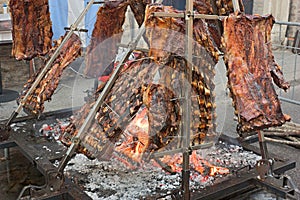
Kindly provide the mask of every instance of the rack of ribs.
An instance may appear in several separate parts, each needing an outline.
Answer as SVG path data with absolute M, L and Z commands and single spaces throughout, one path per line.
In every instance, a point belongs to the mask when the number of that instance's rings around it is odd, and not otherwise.
M 89 76 L 93 77 L 97 77 L 102 75 L 106 68 L 111 62 L 115 57 L 118 47 L 118 43 L 120 43 L 123 31 L 122 27 L 125 19 L 125 15 L 128 5 L 132 10 L 134 15 L 137 22 L 139 26 L 143 23 L 145 14 L 145 9 L 147 4 L 150 3 L 150 0 L 120 0 L 118 1 L 109 1 L 105 2 L 103 6 L 99 8 L 97 15 L 97 19 L 93 30 L 91 42 L 87 49 L 87 55 L 85 60 L 86 66 L 84 73 Z
M 278 64 L 274 61 L 274 57 L 272 53 L 271 40 L 270 36 L 272 27 L 275 19 L 270 15 L 266 16 L 254 16 L 236 13 L 231 15 L 224 20 L 224 29 L 223 42 L 229 87 L 233 101 L 233 105 L 235 109 L 235 113 L 238 117 L 238 125 L 237 129 L 240 133 L 258 130 L 273 126 L 279 126 L 289 120 L 289 116 L 283 114 L 281 108 L 279 100 L 273 85 L 272 79 L 276 85 L 285 90 L 289 88 L 289 84 L 283 79 L 283 75 Z
M 39 73 L 42 69 L 42 68 L 30 78 L 24 86 L 24 88 L 19 97 L 18 102 L 23 104 L 23 108 L 26 113 L 30 113 L 35 115 L 39 115 L 43 112 L 44 108 L 44 101 L 50 101 L 53 94 L 57 87 L 59 83 L 60 78 L 65 68 L 74 60 L 81 54 L 81 42 L 80 38 L 76 34 L 72 34 L 71 36 L 63 46 L 59 54 L 48 71 L 44 76 L 32 94 L 31 94 L 24 103 L 22 100 L 31 86 L 34 82 Z M 55 45 L 48 53 L 45 57 L 50 59 L 56 49 L 61 43 L 64 37 L 63 35 L 59 40 L 55 41 Z
M 48 0 L 28 0 L 24 1 L 16 0 L 10 0 L 9 3 L 13 27 L 12 28 L 12 39 L 13 37 L 12 55 L 18 60 L 24 59 L 29 60 L 39 55 L 44 55 L 51 49 L 52 45 L 52 23 L 50 17 L 49 9 Z
M 183 75 L 186 70 L 187 64 L 184 58 L 184 50 L 185 24 L 184 19 L 155 17 L 151 14 L 154 12 L 179 12 L 171 7 L 159 5 L 147 6 L 145 17 L 145 25 L 146 29 L 145 38 L 149 42 L 150 50 L 148 54 L 136 61 L 131 62 L 122 72 L 119 76 L 103 104 L 99 109 L 94 121 L 85 135 L 81 140 L 80 147 L 78 151 L 90 157 L 98 157 L 106 152 L 109 145 L 114 146 L 125 140 L 124 136 L 127 128 L 134 119 L 141 108 L 145 107 L 149 125 L 147 142 L 143 142 L 144 146 L 144 151 L 150 152 L 158 150 L 166 146 L 176 138 L 180 138 L 180 134 L 179 127 L 181 119 L 181 97 L 183 85 L 185 80 Z M 193 91 L 193 120 L 192 125 L 193 133 L 191 141 L 192 145 L 202 143 L 207 134 L 213 133 L 215 128 L 215 118 L 214 87 L 213 78 L 215 73 L 214 67 L 218 59 L 218 50 L 214 45 L 213 39 L 210 34 L 205 20 L 198 19 L 195 24 L 194 31 L 194 61 L 193 81 L 192 85 Z M 74 116 L 74 120 L 61 136 L 61 140 L 67 145 L 71 145 L 71 138 L 77 135 L 77 130 L 83 123 L 95 101 L 93 100 L 86 103 L 78 113 Z M 139 140 L 139 135 L 132 135 Z M 165 37 L 160 37 L 163 33 Z M 182 40 L 178 39 L 180 36 Z

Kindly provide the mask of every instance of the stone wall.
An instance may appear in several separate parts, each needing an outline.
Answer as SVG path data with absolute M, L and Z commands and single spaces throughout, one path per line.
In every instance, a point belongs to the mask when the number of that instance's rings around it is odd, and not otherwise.
M 11 55 L 11 49 L 12 45 L 10 44 L 1 44 L 0 47 L 0 65 L 1 69 L 2 79 L 3 88 L 6 89 L 12 88 L 16 87 L 21 88 L 24 83 L 26 83 L 29 77 L 29 65 L 28 61 L 18 61 L 13 57 Z

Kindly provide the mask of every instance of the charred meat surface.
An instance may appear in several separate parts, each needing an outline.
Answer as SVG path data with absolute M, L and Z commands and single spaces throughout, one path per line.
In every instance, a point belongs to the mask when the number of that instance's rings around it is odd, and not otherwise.
M 157 17 L 152 15 L 152 13 L 157 12 L 179 13 L 182 11 L 179 11 L 170 6 L 156 5 L 149 5 L 146 10 L 145 22 L 146 30 L 146 37 L 149 42 L 150 48 L 149 56 L 153 57 L 159 62 L 166 62 L 170 54 L 174 54 L 183 57 L 185 52 L 185 20 L 180 18 L 164 17 Z M 197 46 L 201 46 L 206 49 L 207 53 L 209 54 L 217 61 L 219 56 L 218 49 L 215 45 L 208 28 L 207 24 L 204 20 L 200 19 L 194 19 L 194 40 L 193 44 L 197 49 Z
M 33 75 L 24 86 L 24 88 L 19 97 L 18 102 L 22 104 L 25 112 L 35 114 L 33 115 L 38 115 L 42 113 L 44 109 L 44 102 L 51 100 L 51 97 L 56 89 L 59 83 L 59 81 L 64 69 L 74 60 L 81 54 L 81 40 L 76 34 L 72 34 L 71 36 L 63 46 L 59 54 L 53 63 L 51 67 L 42 79 L 32 94 L 30 94 L 26 101 L 22 102 L 24 97 L 34 82 L 38 75 L 38 72 Z M 56 49 L 61 43 L 64 37 L 62 37 L 55 42 L 55 46 L 49 51 L 47 55 L 50 59 Z M 41 71 L 42 69 L 38 70 Z
M 218 60 L 219 54 L 206 22 L 201 19 L 196 19 L 194 23 L 193 35 L 194 39 L 193 43 L 194 51 L 192 78 L 192 126 L 192 145 L 202 143 L 207 134 L 214 132 L 216 127 L 215 122 L 216 116 L 215 112 L 214 85 L 213 81 L 215 74 L 214 66 Z M 176 63 L 174 67 L 179 73 L 184 74 L 186 67 L 186 63 L 182 63 L 185 50 L 185 23 L 184 19 L 167 17 L 155 17 L 151 14 L 154 12 L 170 12 L 168 13 L 180 12 L 169 6 L 153 5 L 149 5 L 146 10 L 145 24 L 146 28 L 146 37 L 149 42 L 150 46 L 149 56 L 153 57 L 156 62 L 163 63 Z M 180 76 L 174 77 L 171 78 L 180 80 Z M 181 91 L 182 88 L 176 88 L 176 91 Z M 181 82 L 181 87 L 184 85 Z
M 100 107 L 94 121 L 89 129 L 87 134 L 82 138 L 81 147 L 77 150 L 91 157 L 101 157 L 107 153 L 107 147 L 116 146 L 119 151 L 127 146 L 125 154 L 129 155 L 133 153 L 127 149 L 129 144 L 126 138 L 130 138 L 131 144 L 141 139 L 140 143 L 142 147 L 139 151 L 150 152 L 155 151 L 165 147 L 176 138 L 180 138 L 179 126 L 181 122 L 180 98 L 184 92 L 182 88 L 186 81 L 183 74 L 186 70 L 187 64 L 184 58 L 184 51 L 185 23 L 183 19 L 153 17 L 152 12 L 164 11 L 173 12 L 179 12 L 168 6 L 155 5 L 147 7 L 146 12 L 146 31 L 145 38 L 149 41 L 150 47 L 150 52 L 142 57 L 137 61 L 126 63 L 126 67 L 119 76 L 104 102 Z M 213 79 L 215 74 L 214 67 L 218 59 L 218 49 L 214 46 L 214 42 L 210 35 L 206 22 L 202 20 L 196 20 L 194 28 L 194 53 L 195 57 L 193 61 L 194 66 L 192 87 L 193 93 L 192 107 L 193 116 L 192 129 L 193 133 L 191 141 L 192 145 L 202 143 L 207 135 L 214 132 L 215 126 L 215 121 L 214 86 Z M 73 124 L 68 127 L 62 137 L 64 143 L 70 145 L 71 138 L 77 135 L 77 130 L 83 123 L 95 100 L 91 100 L 75 116 Z M 146 112 L 147 119 L 149 127 L 145 134 L 135 133 L 129 137 L 127 127 L 132 127 L 131 122 L 137 119 L 140 112 Z M 179 36 L 183 40 L 178 40 Z
M 218 15 L 228 16 L 229 14 L 234 13 L 234 9 L 232 0 L 217 0 L 216 3 L 217 8 L 218 12 Z M 238 0 L 238 2 L 240 9 L 241 12 L 244 12 L 244 7 L 243 2 L 242 0 Z
M 44 55 L 51 49 L 52 45 L 52 23 L 50 17 L 49 9 L 48 0 L 28 0 L 24 1 L 16 0 L 10 0 L 9 3 L 13 27 L 12 28 L 13 45 L 12 50 L 12 55 L 18 60 L 24 59 L 29 60 L 39 55 Z
M 130 7 L 132 10 L 134 14 L 136 20 L 139 26 L 141 26 L 144 21 L 146 5 L 152 2 L 150 1 L 152 0 L 129 0 L 129 3 Z
M 276 93 L 271 79 L 280 87 L 286 90 L 290 85 L 284 81 L 282 73 L 279 66 L 274 60 L 271 48 L 270 36 L 272 27 L 275 19 L 271 16 L 254 16 L 239 14 L 232 14 L 224 20 L 224 38 L 223 43 L 228 74 L 228 82 L 237 116 L 239 120 L 238 132 L 249 132 L 269 127 L 282 125 L 289 118 L 282 113 L 280 102 Z
M 92 35 L 91 42 L 87 49 L 87 54 L 85 62 L 86 66 L 84 73 L 89 76 L 93 77 L 97 77 L 102 75 L 106 68 L 111 62 L 114 59 L 118 49 L 117 44 L 120 43 L 123 30 L 122 31 L 122 26 L 124 22 L 126 10 L 128 5 L 128 1 L 117 1 L 111 2 L 109 1 L 104 3 L 104 5 L 100 7 L 97 14 L 97 18 Z

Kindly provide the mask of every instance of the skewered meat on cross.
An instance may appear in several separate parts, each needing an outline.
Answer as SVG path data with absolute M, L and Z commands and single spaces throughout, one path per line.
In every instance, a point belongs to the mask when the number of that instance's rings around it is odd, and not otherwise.
M 230 14 L 234 12 L 233 4 L 232 0 L 217 0 L 216 3 L 216 5 L 218 9 L 218 15 L 224 15 L 228 16 Z M 238 0 L 238 2 L 240 9 L 241 12 L 244 12 L 244 8 L 242 0 Z
M 38 75 L 38 72 L 33 75 L 24 86 L 24 88 L 19 97 L 18 102 L 22 104 L 25 112 L 35 114 L 33 115 L 38 115 L 42 113 L 44 109 L 44 102 L 51 100 L 51 97 L 56 89 L 59 83 L 59 81 L 64 69 L 74 60 L 80 55 L 81 51 L 81 40 L 76 34 L 72 34 L 71 36 L 63 46 L 59 54 L 53 63 L 51 67 L 40 82 L 37 87 L 31 95 L 28 98 L 24 103 L 23 99 L 29 89 L 35 80 Z M 64 37 L 61 37 L 59 40 L 55 41 L 55 46 L 48 52 L 47 56 L 50 58 L 53 54 L 56 49 L 61 43 Z
M 13 44 L 12 51 L 12 55 L 18 60 L 24 59 L 29 60 L 38 55 L 44 55 L 51 49 L 52 45 L 52 25 L 50 17 L 49 9 L 48 0 L 28 0 L 24 1 L 16 0 L 10 0 L 9 3 L 13 27 L 12 30 Z
M 116 54 L 118 49 L 117 44 L 120 43 L 123 30 L 122 31 L 122 26 L 124 22 L 125 18 L 125 14 L 128 6 L 130 6 L 139 25 L 143 24 L 146 6 L 151 0 L 123 0 L 119 1 L 111 2 L 109 1 L 105 2 L 103 6 L 98 9 L 97 18 L 92 35 L 91 43 L 87 49 L 86 66 L 84 73 L 87 75 L 92 77 L 97 76 L 101 76 L 105 69 L 114 58 Z
M 84 73 L 89 76 L 93 77 L 102 75 L 105 69 L 114 58 L 117 52 L 117 45 L 121 40 L 122 26 L 124 22 L 125 18 L 125 14 L 128 4 L 126 1 L 120 1 L 112 2 L 108 1 L 100 8 L 97 14 L 97 18 L 92 35 L 91 44 L 87 47 L 86 66 Z
M 253 16 L 241 14 L 232 14 L 224 20 L 224 38 L 223 42 L 225 53 L 225 61 L 228 69 L 228 82 L 230 90 L 232 94 L 233 102 L 239 121 L 238 132 L 249 132 L 273 126 L 277 126 L 281 125 L 290 118 L 283 114 L 281 109 L 280 102 L 276 93 L 272 82 L 272 78 L 278 86 L 285 90 L 289 88 L 289 84 L 284 81 L 280 67 L 274 60 L 271 47 L 270 37 L 274 19 L 271 15 L 267 16 Z
M 127 146 L 121 141 L 125 142 L 127 127 L 136 116 L 140 108 L 145 106 L 149 125 L 148 140 L 143 140 L 143 151 L 154 151 L 166 146 L 169 143 L 179 134 L 178 128 L 180 121 L 180 105 L 178 100 L 183 92 L 184 77 L 182 75 L 186 69 L 187 64 L 184 58 L 184 47 L 185 27 L 185 23 L 183 19 L 153 17 L 152 12 L 164 11 L 173 12 L 179 12 L 170 7 L 156 5 L 147 7 L 146 18 L 146 32 L 145 36 L 150 45 L 150 51 L 147 55 L 152 59 L 144 58 L 140 61 L 132 62 L 119 76 L 107 97 L 104 103 L 100 108 L 94 121 L 88 131 L 87 135 L 82 138 L 81 146 L 78 151 L 83 153 L 91 157 L 95 157 L 100 154 L 105 154 L 106 147 L 110 146 L 114 146 L 118 143 L 122 143 L 121 147 Z M 195 24 L 194 30 L 194 52 L 195 56 L 194 61 L 193 81 L 192 85 L 193 89 L 193 134 L 191 142 L 194 144 L 201 143 L 208 133 L 213 132 L 215 127 L 215 110 L 213 88 L 214 66 L 218 58 L 218 49 L 214 47 L 214 43 L 209 33 L 207 25 L 204 21 L 199 19 Z M 94 103 L 94 100 L 86 104 L 75 116 L 74 122 L 65 131 L 61 138 L 63 142 L 69 145 L 72 137 L 77 135 L 77 128 L 81 126 L 86 116 Z M 169 41 L 174 40 L 169 46 L 165 46 L 166 42 L 164 39 L 159 37 L 163 31 Z M 139 139 L 139 134 L 131 137 Z M 95 125 L 95 121 L 98 121 L 99 125 Z M 178 45 L 173 42 L 178 40 Z M 183 41 L 177 38 L 181 37 Z M 168 52 L 164 52 L 167 48 Z
M 194 51 L 192 79 L 192 88 L 193 92 L 192 105 L 192 144 L 197 144 L 201 143 L 207 134 L 215 131 L 215 120 L 216 116 L 215 112 L 214 93 L 213 94 L 214 86 L 213 80 L 215 74 L 214 67 L 218 59 L 218 50 L 215 46 L 214 40 L 210 34 L 207 24 L 203 19 L 194 19 L 194 39 L 193 46 Z M 170 13 L 179 12 L 171 7 L 156 5 L 154 6 L 149 6 L 146 11 L 145 23 L 146 27 L 146 38 L 148 39 L 150 46 L 149 56 L 154 57 L 155 61 L 161 63 L 165 63 L 170 62 L 171 59 L 175 59 L 171 55 L 176 55 L 182 57 L 184 56 L 185 38 L 185 20 L 180 18 L 160 17 L 156 17 L 151 14 L 154 12 L 166 12 Z M 186 67 L 186 63 L 173 68 L 183 74 Z M 176 91 L 180 91 L 182 88 L 176 88 Z

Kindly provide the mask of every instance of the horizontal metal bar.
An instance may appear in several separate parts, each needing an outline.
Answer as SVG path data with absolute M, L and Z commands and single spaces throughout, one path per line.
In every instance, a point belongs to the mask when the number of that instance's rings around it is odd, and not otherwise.
M 210 19 L 221 20 L 225 18 L 226 16 L 211 15 L 201 14 L 194 14 L 194 18 L 197 19 Z
M 1 149 L 9 148 L 14 147 L 18 145 L 13 141 L 3 141 L 5 142 L 1 142 L 0 145 L 0 149 Z
M 300 106 L 300 101 L 298 101 L 286 98 L 279 96 L 279 99 L 286 102 L 298 105 Z
M 278 44 L 272 44 L 273 47 L 280 47 L 288 49 L 300 50 L 300 48 L 298 47 L 289 46 Z
M 161 157 L 167 155 L 179 153 L 182 153 L 184 149 L 185 148 L 179 148 L 177 149 L 164 151 L 162 152 L 153 153 L 153 156 L 156 157 Z M 205 149 L 209 148 L 213 146 L 213 143 L 211 142 L 207 143 L 201 144 L 200 145 L 192 146 L 190 148 L 191 151 L 201 149 Z
M 296 26 L 300 26 L 300 23 L 298 22 L 288 22 L 280 21 L 276 21 L 275 24 L 283 25 Z
M 80 29 L 77 28 L 73 30 L 75 31 L 84 32 L 88 32 L 88 30 L 86 29 Z M 64 27 L 64 30 L 71 30 L 71 28 L 69 27 Z
M 149 52 L 149 48 L 137 47 L 133 50 L 136 50 L 145 52 Z M 127 48 L 130 46 L 127 44 L 123 44 L 121 43 L 116 46 L 120 47 Z
M 151 14 L 154 16 L 159 17 L 172 17 L 183 18 L 185 17 L 185 13 L 175 13 L 159 12 L 155 12 Z M 193 18 L 198 19 L 210 19 L 221 20 L 225 18 L 226 16 L 211 15 L 203 14 L 192 14 Z
M 173 17 L 184 18 L 185 14 L 183 13 L 174 13 L 160 12 L 155 12 L 151 14 L 153 15 L 151 16 L 160 17 Z

